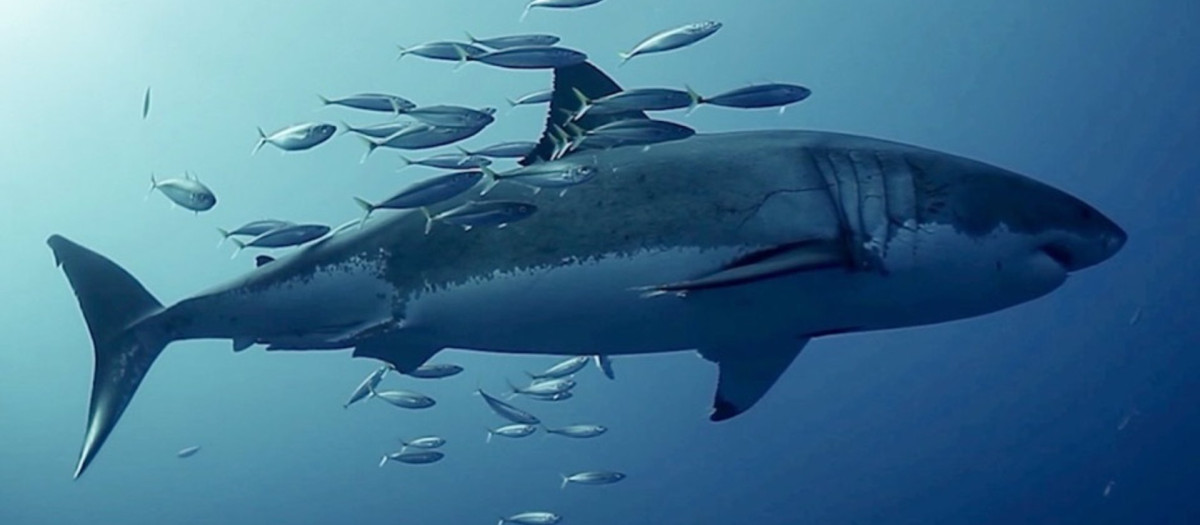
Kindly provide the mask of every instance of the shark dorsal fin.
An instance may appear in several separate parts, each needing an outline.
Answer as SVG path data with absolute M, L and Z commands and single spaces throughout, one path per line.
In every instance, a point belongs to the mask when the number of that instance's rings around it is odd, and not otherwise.
M 555 69 L 553 94 L 546 122 L 537 147 L 527 156 L 520 161 L 521 165 L 526 166 L 550 160 L 556 149 L 553 132 L 556 127 L 565 128 L 571 117 L 584 106 L 578 94 L 583 94 L 590 101 L 622 91 L 621 87 L 606 74 L 589 62 Z M 643 113 L 637 111 L 599 115 L 588 114 L 571 124 L 586 131 L 617 120 L 638 119 L 649 118 Z

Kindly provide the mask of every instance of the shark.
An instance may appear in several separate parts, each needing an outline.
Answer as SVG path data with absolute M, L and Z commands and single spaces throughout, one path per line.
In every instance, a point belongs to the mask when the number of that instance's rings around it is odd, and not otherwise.
M 465 229 L 439 223 L 427 234 L 424 213 L 398 210 L 329 235 L 277 259 L 263 258 L 246 274 L 166 307 L 117 263 L 58 234 L 47 241 L 76 295 L 94 346 L 94 372 L 85 434 L 74 478 L 83 475 L 122 416 L 156 359 L 170 342 L 199 339 L 230 340 L 235 352 L 257 344 L 275 351 L 351 350 L 353 356 L 381 360 L 402 373 L 414 370 L 445 347 L 488 352 L 607 356 L 694 350 L 719 367 L 710 420 L 726 421 L 748 410 L 766 394 L 811 339 L 830 335 L 933 324 L 983 315 L 1034 300 L 1062 286 L 1069 275 L 1108 260 L 1124 246 L 1127 233 L 1095 208 L 1062 190 L 991 164 L 913 145 L 862 136 L 812 130 L 765 130 L 703 134 L 654 145 L 572 150 L 556 162 L 588 162 L 599 174 L 562 195 L 503 184 L 487 196 L 536 203 L 534 215 L 508 226 Z M 593 100 L 622 90 L 598 68 L 585 63 L 555 70 L 553 98 L 541 142 L 520 164 L 533 165 L 561 155 L 558 131 L 581 107 L 576 91 Z M 580 117 L 574 124 L 585 131 L 618 119 L 647 118 L 640 111 Z M 447 209 L 481 197 L 473 191 L 434 207 Z

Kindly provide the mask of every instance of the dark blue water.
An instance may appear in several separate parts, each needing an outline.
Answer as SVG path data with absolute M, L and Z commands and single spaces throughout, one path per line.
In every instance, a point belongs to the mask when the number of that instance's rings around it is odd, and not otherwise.
M 1198 521 L 1200 325 L 1196 323 L 1200 188 L 1200 5 L 1193 1 L 816 1 L 610 0 L 577 12 L 536 11 L 518 25 L 522 1 L 414 0 L 406 2 L 202 3 L 127 2 L 118 6 L 50 0 L 0 4 L 0 217 L 6 231 L 0 273 L 0 524 L 155 523 L 494 523 L 499 516 L 527 510 L 554 510 L 568 523 L 1186 523 Z M 725 424 L 707 422 L 716 369 L 692 353 L 618 358 L 615 383 L 590 368 L 580 374 L 576 398 L 560 405 L 526 405 L 550 421 L 604 424 L 613 430 L 594 441 L 571 441 L 543 436 L 484 444 L 484 428 L 501 423 L 471 393 L 478 384 L 499 392 L 505 378 L 550 365 L 556 359 L 446 351 L 436 360 L 463 364 L 468 372 L 443 382 L 388 378 L 385 385 L 420 390 L 439 400 L 434 410 L 408 413 L 374 401 L 343 410 L 340 403 L 375 364 L 338 352 L 232 354 L 226 341 L 175 343 L 158 362 L 108 444 L 83 479 L 71 481 L 85 416 L 91 373 L 91 345 L 73 297 L 43 242 L 50 233 L 65 234 L 119 261 L 166 302 L 245 272 L 251 257 L 229 260 L 213 229 L 268 215 L 337 224 L 358 216 L 351 195 L 383 196 L 427 173 L 415 167 L 396 175 L 396 160 L 378 152 L 360 166 L 362 144 L 343 136 L 304 154 L 281 156 L 269 148 L 250 158 L 255 130 L 315 119 L 369 123 L 361 114 L 318 107 L 316 94 L 390 91 L 420 102 L 501 106 L 498 122 L 467 146 L 537 137 L 545 114 L 529 107 L 505 113 L 504 99 L 548 86 L 548 72 L 516 72 L 395 57 L 394 45 L 460 38 L 464 29 L 481 36 L 526 31 L 558 33 L 626 86 L 682 86 L 710 92 L 771 79 L 812 87 L 813 97 L 783 114 L 702 108 L 685 121 L 701 131 L 798 127 L 849 132 L 908 142 L 991 162 L 1057 186 L 1091 203 L 1129 231 L 1129 244 L 1114 259 L 1078 274 L 1046 298 L 980 318 L 937 326 L 816 339 L 754 410 Z M 198 217 L 144 196 L 150 172 L 174 173 L 192 169 L 219 194 L 218 208 Z M 636 59 L 617 69 L 617 53 L 657 30 L 708 18 L 726 23 L 720 33 L 688 50 Z M 380 455 L 398 449 L 398 439 L 431 433 L 447 437 L 447 459 L 435 465 L 375 467 Z M 618 486 L 558 488 L 559 472 L 617 469 L 630 475 Z M 148 84 L 155 94 L 149 120 L 140 120 L 141 95 Z M 192 444 L 204 448 L 182 461 L 174 452 Z

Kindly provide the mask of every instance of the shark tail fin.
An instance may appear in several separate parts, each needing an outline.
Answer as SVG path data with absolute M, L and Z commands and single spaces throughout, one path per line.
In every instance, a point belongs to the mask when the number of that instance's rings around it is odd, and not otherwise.
M 146 322 L 163 307 L 132 275 L 110 260 L 59 235 L 53 235 L 47 241 L 55 256 L 56 264 L 62 268 L 76 295 L 93 343 L 95 361 L 87 425 L 83 445 L 74 476 L 78 478 L 88 467 L 119 420 L 151 366 L 169 341 Z

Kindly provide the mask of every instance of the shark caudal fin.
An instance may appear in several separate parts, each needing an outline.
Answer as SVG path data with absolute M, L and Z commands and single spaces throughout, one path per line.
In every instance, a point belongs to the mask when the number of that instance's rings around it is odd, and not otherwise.
M 54 254 L 57 266 L 62 267 L 76 295 L 94 346 L 94 371 L 86 433 L 74 477 L 78 478 L 87 468 L 117 423 L 149 369 L 168 341 L 143 322 L 162 309 L 162 305 L 130 274 L 112 261 L 61 236 L 53 235 L 47 241 Z
M 553 93 L 546 122 L 540 139 L 536 148 L 518 163 L 524 166 L 552 160 L 556 150 L 554 128 L 565 128 L 585 106 L 583 100 L 594 100 L 622 91 L 622 87 L 595 66 L 588 62 L 555 69 Z M 572 123 L 585 131 L 613 121 L 648 118 L 643 112 L 637 111 L 596 114 L 587 113 Z

